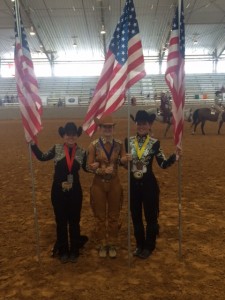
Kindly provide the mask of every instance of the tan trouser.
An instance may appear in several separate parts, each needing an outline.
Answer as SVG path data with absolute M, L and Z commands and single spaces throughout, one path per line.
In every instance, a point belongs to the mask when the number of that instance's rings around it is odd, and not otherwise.
M 116 245 L 118 236 L 119 226 L 119 220 L 120 212 L 122 204 L 122 187 L 119 180 L 118 176 L 115 177 L 108 181 L 106 181 L 101 177 L 96 175 L 93 180 L 93 183 L 91 187 L 91 207 L 92 207 L 95 219 L 95 229 L 96 239 L 99 244 L 104 245 Z

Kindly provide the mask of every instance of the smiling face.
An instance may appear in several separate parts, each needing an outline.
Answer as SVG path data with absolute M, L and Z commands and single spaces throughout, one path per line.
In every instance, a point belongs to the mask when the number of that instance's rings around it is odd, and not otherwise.
M 151 128 L 151 123 L 150 123 L 146 121 L 139 121 L 136 123 L 137 131 L 138 135 L 143 136 L 149 133 L 149 132 Z
M 70 134 L 68 135 L 66 134 L 63 136 L 64 142 L 68 147 L 73 147 L 77 140 L 77 135 Z
M 109 138 L 113 136 L 114 126 L 115 125 L 107 124 L 102 124 L 104 125 L 100 125 L 100 133 L 103 137 L 108 138 Z

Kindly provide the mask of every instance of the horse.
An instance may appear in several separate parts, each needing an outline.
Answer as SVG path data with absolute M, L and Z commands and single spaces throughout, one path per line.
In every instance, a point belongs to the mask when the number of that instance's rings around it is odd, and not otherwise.
M 205 135 L 204 126 L 206 121 L 218 122 L 218 117 L 220 113 L 216 111 L 212 112 L 213 111 L 209 108 L 199 108 L 201 109 L 196 109 L 193 114 L 193 121 L 191 127 L 194 126 L 194 130 L 193 130 L 192 134 L 195 134 L 198 124 L 201 123 L 201 130 L 203 135 Z M 219 123 L 218 132 L 219 135 L 223 122 L 225 122 L 225 112 L 223 112 L 222 115 L 222 119 Z
M 163 123 L 167 124 L 164 134 L 164 136 L 165 138 L 170 128 L 173 123 L 173 120 L 172 113 L 171 111 L 169 117 L 165 123 L 164 118 L 163 114 L 162 116 L 159 109 L 157 108 L 153 108 L 145 110 L 150 114 L 155 114 L 156 117 L 155 120 L 160 122 Z M 192 122 L 192 117 L 193 111 L 191 107 L 190 109 L 186 109 L 184 112 L 184 120 L 190 122 Z

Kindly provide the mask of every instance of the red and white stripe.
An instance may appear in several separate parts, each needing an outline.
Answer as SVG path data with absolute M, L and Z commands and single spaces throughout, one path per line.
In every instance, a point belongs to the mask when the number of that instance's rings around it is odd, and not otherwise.
M 172 102 L 172 109 L 174 124 L 174 141 L 175 145 L 178 149 L 182 149 L 182 139 L 184 123 L 184 115 L 185 93 L 185 80 L 184 63 L 184 59 L 180 53 L 179 42 L 179 30 L 172 30 L 169 45 L 167 63 L 167 69 L 165 75 L 165 79 L 168 86 L 172 94 L 173 101 Z
M 128 88 L 129 88 L 145 76 L 144 63 L 144 59 L 142 50 L 142 46 L 139 33 L 129 40 L 128 45 L 128 57 L 127 61 L 123 66 L 116 61 L 115 56 L 110 50 L 108 51 L 101 75 L 96 87 L 93 98 L 90 104 L 84 121 L 83 128 L 90 137 L 96 129 L 94 121 L 95 118 L 100 118 L 104 115 L 107 115 L 112 113 L 118 109 L 124 104 L 125 100 L 125 95 Z
M 22 118 L 26 141 L 29 142 L 36 139 L 36 135 L 39 133 L 42 128 L 41 124 L 42 104 L 41 98 L 39 97 L 38 90 L 38 85 L 37 80 L 34 73 L 33 64 L 31 57 L 30 52 L 23 48 L 18 38 L 16 38 L 15 49 L 15 75 L 17 87 L 18 96 Z

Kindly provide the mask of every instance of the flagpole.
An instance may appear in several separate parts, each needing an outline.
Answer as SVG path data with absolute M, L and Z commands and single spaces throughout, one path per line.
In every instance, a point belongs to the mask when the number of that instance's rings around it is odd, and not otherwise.
M 34 174 L 32 160 L 32 154 L 31 145 L 29 142 L 29 156 L 30 166 L 30 170 L 32 185 L 32 202 L 33 206 L 34 220 L 35 229 L 36 239 L 36 251 L 39 264 L 40 262 L 40 242 L 39 231 L 38 216 L 36 204 L 36 196 L 35 191 L 34 178 Z
M 32 200 L 34 216 L 34 220 L 36 239 L 36 251 L 39 264 L 40 262 L 40 251 L 39 232 L 38 219 L 37 215 L 36 200 L 35 194 L 34 179 L 34 175 L 32 161 L 32 154 L 30 142 L 28 147 L 29 149 L 29 155 L 30 169 L 32 185 Z M 15 11 L 17 28 L 18 36 L 18 37 L 22 46 L 21 29 L 20 15 L 19 6 L 19 0 L 15 0 Z M 16 43 L 15 46 L 16 48 Z
M 131 265 L 131 228 L 130 221 L 131 217 L 130 208 L 130 162 L 128 162 L 128 266 L 130 269 Z M 127 139 L 128 143 L 127 144 L 127 150 L 129 154 L 130 152 L 130 142 L 129 144 L 130 136 L 130 92 L 128 89 L 128 107 L 127 112 L 128 116 L 128 135 Z
M 182 257 L 182 206 L 181 193 L 182 189 L 181 184 L 181 174 L 182 176 L 181 167 L 181 160 L 179 156 L 178 159 L 178 202 L 179 220 L 179 256 L 180 260 Z
M 15 0 L 15 9 L 16 21 L 17 25 L 18 37 L 20 41 L 20 42 L 22 45 L 21 40 L 21 31 L 20 20 L 19 5 L 19 0 Z
M 182 256 L 182 201 L 181 196 L 182 186 L 181 177 L 182 173 L 181 169 L 181 158 L 178 153 L 178 202 L 179 220 L 179 257 L 181 260 Z M 180 26 L 181 4 L 181 0 L 178 0 L 178 17 L 179 23 L 178 21 L 179 40 L 180 38 Z

